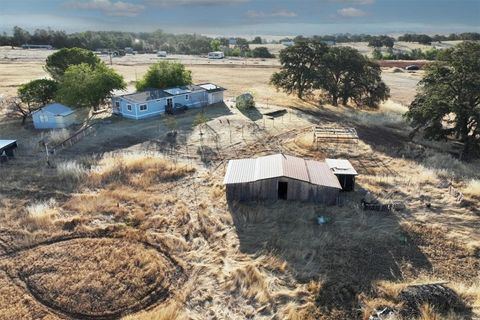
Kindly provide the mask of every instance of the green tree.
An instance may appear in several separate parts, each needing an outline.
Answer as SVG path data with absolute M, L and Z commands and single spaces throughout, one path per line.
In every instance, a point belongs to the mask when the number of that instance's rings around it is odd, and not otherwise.
M 40 107 L 50 102 L 54 99 L 56 92 L 58 88 L 58 84 L 56 81 L 48 79 L 36 79 L 38 80 L 33 80 L 20 86 L 18 90 L 18 95 L 22 102 L 33 106 L 36 105 Z
M 251 44 L 262 44 L 262 38 L 260 36 L 256 36 L 251 42 Z
M 447 49 L 439 55 L 438 61 L 431 64 L 427 67 L 425 75 L 419 84 L 419 90 L 414 100 L 410 105 L 406 117 L 414 127 L 413 135 L 422 129 L 425 137 L 429 139 L 440 140 L 454 137 L 464 143 L 463 157 L 480 156 L 480 44 L 472 42 L 464 42 L 451 49 Z
M 126 86 L 122 76 L 118 74 L 111 68 L 102 63 L 94 67 L 85 63 L 75 65 L 71 65 L 65 72 L 62 78 L 56 98 L 61 102 L 74 107 L 90 107 L 96 109 L 109 98 L 110 98 L 113 90 L 120 89 L 124 89 Z
M 252 50 L 252 56 L 255 58 L 273 58 L 274 56 L 274 55 L 270 53 L 267 47 L 258 47 Z
M 64 73 L 70 66 L 74 65 L 78 65 L 84 63 L 94 67 L 102 63 L 101 61 L 92 51 L 84 49 L 78 48 L 64 48 L 48 56 L 46 62 L 45 68 L 47 72 L 51 75 L 54 80 L 60 81 Z
M 321 89 L 326 93 L 333 105 L 337 105 L 340 98 L 344 105 L 351 101 L 361 104 L 373 106 L 388 97 L 388 88 L 382 81 L 380 76 L 381 71 L 379 66 L 366 58 L 355 49 L 348 47 L 329 47 L 317 41 L 307 40 L 295 42 L 295 45 L 281 51 L 280 58 L 282 65 L 281 70 L 272 76 L 271 83 L 277 87 L 283 89 L 287 94 L 296 93 L 300 99 L 306 94 L 316 89 Z
M 217 39 L 215 39 L 210 42 L 210 46 L 213 52 L 214 51 L 220 51 L 221 41 Z
M 16 25 L 13 29 L 12 45 L 20 46 L 29 42 L 31 38 L 31 36 L 28 31 L 25 30 L 17 26 Z
M 280 53 L 280 61 L 282 66 L 280 71 L 273 74 L 271 80 L 271 84 L 275 86 L 277 89 L 281 89 L 288 94 L 296 93 L 299 98 L 303 99 L 305 95 L 312 92 L 316 78 L 315 68 L 320 64 L 321 57 L 328 51 L 327 45 L 317 41 L 300 41 L 294 45 L 282 50 Z
M 148 88 L 156 88 L 160 89 L 165 88 L 186 85 L 192 83 L 191 71 L 186 69 L 184 65 L 176 62 L 161 61 L 152 65 L 151 65 L 147 72 L 141 80 L 137 82 L 136 87 L 139 91 L 145 90 Z
M 380 102 L 388 99 L 390 90 L 382 80 L 381 75 L 381 70 L 379 65 L 367 59 L 363 65 L 362 73 L 358 75 L 354 82 L 352 98 L 357 105 L 364 105 L 372 108 L 377 106 Z
M 375 60 L 382 60 L 383 58 L 382 52 L 377 48 L 375 48 L 372 52 L 372 58 Z

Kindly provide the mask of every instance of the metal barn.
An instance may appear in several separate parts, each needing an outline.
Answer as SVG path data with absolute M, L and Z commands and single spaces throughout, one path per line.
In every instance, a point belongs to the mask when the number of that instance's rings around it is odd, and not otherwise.
M 355 186 L 355 178 L 358 174 L 349 161 L 345 159 L 326 159 L 325 161 L 328 166 L 338 179 L 344 191 L 353 191 Z
M 243 201 L 260 200 L 274 200 L 281 199 L 286 200 L 311 201 L 328 205 L 335 204 L 341 187 L 339 181 L 325 163 L 281 154 L 277 154 L 251 159 L 229 160 L 224 181 L 226 187 L 227 199 Z

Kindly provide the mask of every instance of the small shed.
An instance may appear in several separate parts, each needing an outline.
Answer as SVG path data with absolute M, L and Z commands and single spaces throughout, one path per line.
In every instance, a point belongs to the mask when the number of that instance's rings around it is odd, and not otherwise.
M 9 158 L 10 158 L 14 157 L 14 149 L 18 148 L 17 147 L 17 143 L 16 140 L 0 140 L 0 156 L 5 156 Z
M 197 85 L 205 90 L 206 90 L 208 99 L 208 105 L 213 104 L 220 103 L 224 101 L 224 94 L 225 88 L 216 85 L 211 83 L 205 83 Z
M 75 123 L 76 121 L 76 116 L 73 109 L 62 104 L 58 103 L 52 103 L 34 112 L 32 115 L 34 126 L 37 129 L 46 129 L 65 128 Z
M 355 186 L 355 176 L 358 175 L 357 171 L 353 167 L 349 160 L 343 159 L 326 159 L 325 161 L 328 166 L 338 179 L 343 190 L 346 191 L 353 191 Z
M 324 162 L 309 160 L 282 154 L 275 154 L 253 159 L 246 159 L 230 160 L 228 164 L 224 182 L 226 186 L 227 199 L 243 201 L 276 199 L 305 201 L 311 201 L 328 205 L 335 204 L 341 187 L 338 180 L 329 168 Z

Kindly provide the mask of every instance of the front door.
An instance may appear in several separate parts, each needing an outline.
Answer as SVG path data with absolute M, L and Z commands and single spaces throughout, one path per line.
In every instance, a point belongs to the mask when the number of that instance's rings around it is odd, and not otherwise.
M 287 200 L 288 188 L 288 182 L 283 182 L 279 181 L 278 184 L 278 199 L 280 199 Z
M 173 99 L 171 98 L 167 98 L 167 102 L 166 111 L 168 113 L 173 113 Z

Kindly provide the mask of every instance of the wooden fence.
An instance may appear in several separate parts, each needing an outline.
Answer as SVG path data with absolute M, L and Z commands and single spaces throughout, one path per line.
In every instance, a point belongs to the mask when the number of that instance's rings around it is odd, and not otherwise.
M 71 146 L 79 141 L 86 136 L 93 133 L 96 129 L 95 128 L 98 123 L 93 123 L 91 124 L 86 126 L 82 128 L 76 132 L 71 136 L 65 140 L 48 149 L 48 153 L 55 154 L 69 146 Z
M 358 143 L 358 136 L 357 132 L 355 128 L 326 127 L 314 126 L 313 130 L 314 138 L 314 143 L 323 142 L 333 142 L 340 143 L 344 142 L 349 143 Z

